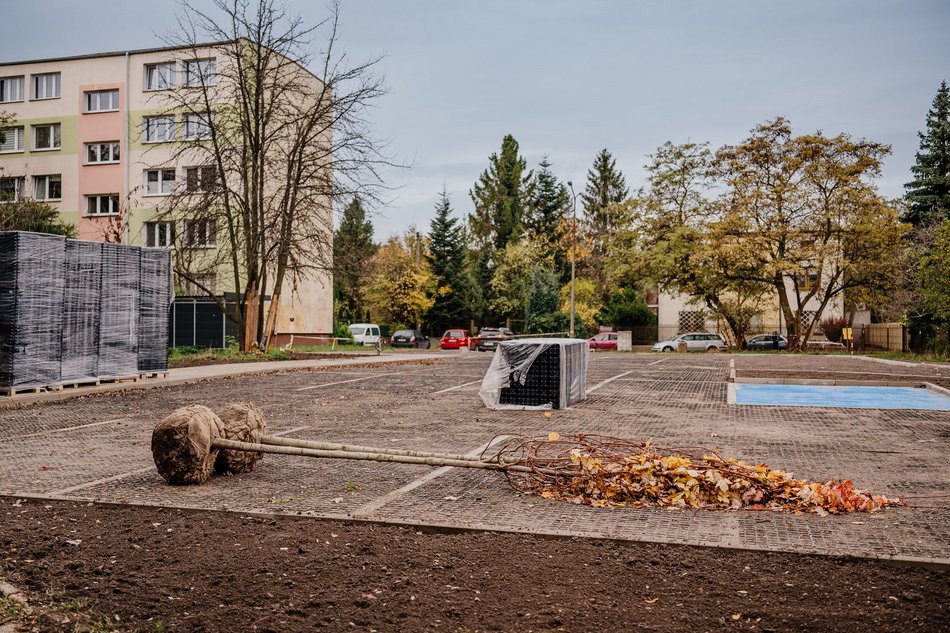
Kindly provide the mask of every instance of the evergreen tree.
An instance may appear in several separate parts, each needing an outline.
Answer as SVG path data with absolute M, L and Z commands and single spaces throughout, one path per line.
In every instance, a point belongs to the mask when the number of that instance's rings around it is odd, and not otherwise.
M 540 169 L 536 176 L 534 184 L 534 194 L 531 198 L 525 226 L 538 237 L 543 237 L 548 243 L 553 244 L 558 241 L 558 231 L 562 218 L 570 212 L 571 199 L 566 186 L 558 181 L 551 169 L 551 164 L 546 155 L 540 163 Z
M 622 202 L 629 196 L 629 191 L 626 185 L 624 176 L 615 166 L 616 161 L 605 147 L 596 157 L 592 168 L 588 171 L 586 189 L 580 196 L 582 201 L 586 220 L 592 230 L 604 229 L 610 226 L 609 207 Z
M 494 250 L 504 249 L 510 241 L 518 241 L 524 229 L 526 204 L 532 195 L 532 173 L 526 170 L 526 160 L 519 155 L 518 142 L 509 134 L 504 137 L 500 154 L 491 154 L 489 168 L 484 171 L 470 193 L 475 209 L 470 218 L 471 232 L 479 247 L 487 246 Z
M 548 323 L 559 310 L 559 295 L 557 278 L 553 270 L 546 266 L 539 265 L 533 270 L 525 304 L 525 331 L 531 333 L 550 331 Z
M 338 319 L 352 322 L 360 320 L 365 311 L 360 290 L 361 281 L 366 271 L 366 265 L 378 248 L 373 239 L 373 227 L 359 198 L 355 196 L 351 203 L 347 206 L 333 239 L 334 263 L 334 295 L 336 302 L 336 315 Z
M 920 150 L 916 155 L 916 163 L 911 169 L 914 179 L 905 185 L 908 208 L 903 219 L 917 226 L 950 218 L 950 92 L 946 81 L 943 80 L 927 116 L 925 133 L 918 133 L 920 138 Z
M 431 334 L 438 334 L 451 327 L 466 326 L 469 315 L 466 305 L 468 281 L 466 274 L 466 250 L 462 228 L 458 224 L 457 218 L 451 217 L 452 210 L 447 192 L 444 187 L 436 207 L 436 215 L 430 224 L 428 259 L 436 287 L 434 303 L 427 316 Z

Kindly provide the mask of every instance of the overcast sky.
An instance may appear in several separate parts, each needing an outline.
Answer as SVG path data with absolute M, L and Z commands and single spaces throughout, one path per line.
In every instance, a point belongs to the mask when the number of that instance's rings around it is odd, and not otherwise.
M 372 114 L 378 136 L 391 140 L 390 150 L 412 167 L 387 173 L 393 201 L 373 217 L 378 240 L 415 224 L 427 231 L 439 190 L 445 185 L 459 217 L 472 209 L 468 192 L 507 132 L 514 135 L 532 168 L 547 154 L 557 175 L 581 188 L 596 152 L 605 147 L 614 155 L 632 191 L 642 185 L 644 158 L 663 142 L 708 141 L 715 145 L 740 141 L 753 125 L 779 115 L 790 119 L 796 132 L 848 133 L 893 145 L 879 186 L 886 196 L 901 196 L 919 142 L 917 136 L 941 80 L 950 80 L 950 0 L 643 1 L 623 0 L 344 0 L 342 42 L 352 58 L 385 55 L 379 67 L 390 90 Z M 7 61 L 163 45 L 157 36 L 174 28 L 175 3 L 165 0 L 0 0 L 6 26 L 0 45 L 0 59 Z M 286 0 L 291 11 L 314 23 L 326 14 L 322 1 Z

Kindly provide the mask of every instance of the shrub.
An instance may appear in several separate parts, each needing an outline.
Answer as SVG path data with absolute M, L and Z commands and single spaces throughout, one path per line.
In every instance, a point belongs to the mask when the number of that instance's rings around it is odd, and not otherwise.
M 834 342 L 842 342 L 842 329 L 849 326 L 849 321 L 848 317 L 842 315 L 840 316 L 832 316 L 822 319 L 819 324 L 823 332 L 828 340 Z

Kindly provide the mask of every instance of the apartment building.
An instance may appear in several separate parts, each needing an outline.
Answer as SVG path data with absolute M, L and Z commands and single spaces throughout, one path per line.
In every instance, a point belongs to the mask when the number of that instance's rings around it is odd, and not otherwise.
M 157 217 L 163 201 L 178 191 L 201 191 L 214 177 L 209 166 L 182 161 L 181 145 L 206 139 L 211 123 L 194 114 L 170 113 L 162 94 L 201 81 L 216 81 L 219 45 L 211 44 L 200 49 L 162 48 L 115 52 L 0 64 L 0 112 L 12 115 L 14 122 L 3 131 L 0 147 L 0 200 L 27 196 L 51 204 L 65 220 L 77 226 L 79 239 L 123 242 L 142 246 L 215 250 L 219 233 L 213 222 L 206 219 L 163 221 Z M 279 339 L 286 335 L 318 335 L 332 333 L 332 280 L 329 273 L 313 273 L 282 292 L 275 327 Z M 202 273 L 201 282 L 218 294 L 234 290 L 228 280 L 232 275 L 224 269 Z M 328 203 L 326 227 L 332 231 Z M 191 288 L 178 288 L 187 295 Z

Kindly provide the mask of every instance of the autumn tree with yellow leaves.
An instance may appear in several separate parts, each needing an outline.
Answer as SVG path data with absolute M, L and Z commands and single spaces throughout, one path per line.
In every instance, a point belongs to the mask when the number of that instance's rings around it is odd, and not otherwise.
M 419 328 L 426 314 L 433 306 L 436 283 L 425 254 L 425 239 L 413 230 L 402 237 L 392 237 L 379 247 L 369 263 L 369 273 L 362 289 L 363 298 L 373 320 L 380 323 L 392 324 L 396 327 L 407 326 Z

